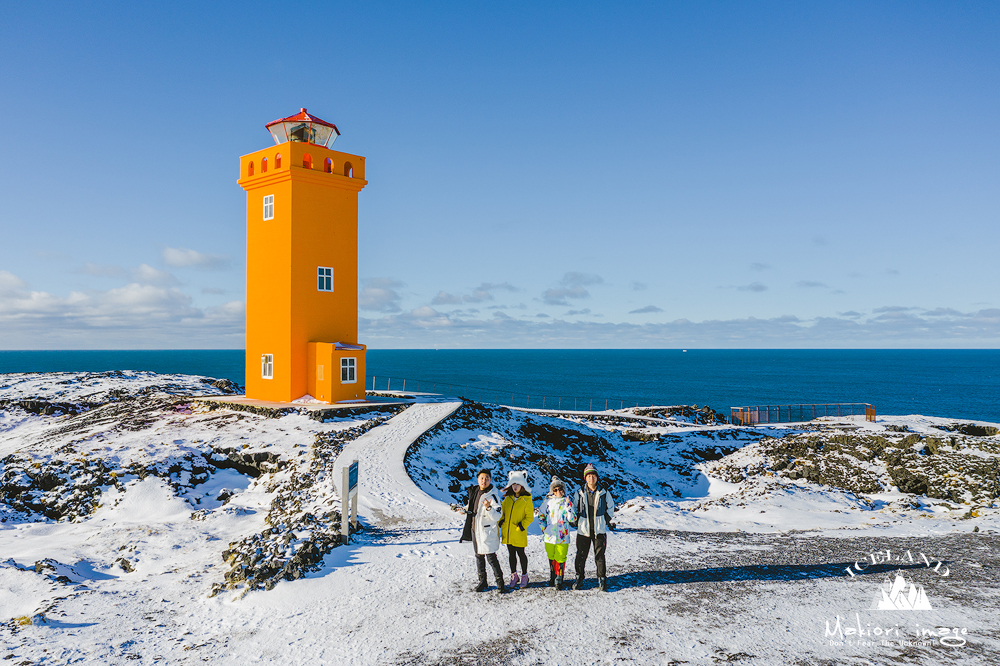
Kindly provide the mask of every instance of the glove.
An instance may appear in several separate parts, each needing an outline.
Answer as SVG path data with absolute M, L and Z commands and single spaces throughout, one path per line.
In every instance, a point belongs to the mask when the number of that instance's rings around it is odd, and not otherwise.
M 522 523 L 518 523 L 518 526 L 521 531 L 525 531 L 525 528 L 522 521 Z

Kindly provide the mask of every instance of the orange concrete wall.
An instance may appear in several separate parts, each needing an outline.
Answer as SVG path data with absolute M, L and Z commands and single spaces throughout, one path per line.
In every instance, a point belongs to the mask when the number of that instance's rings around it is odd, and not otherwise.
M 311 392 L 309 377 L 315 370 L 315 363 L 309 359 L 309 342 L 357 342 L 358 282 L 357 249 L 358 192 L 368 183 L 364 179 L 364 158 L 305 143 L 283 143 L 242 157 L 240 185 L 247 191 L 247 306 L 246 373 L 247 397 L 266 400 L 291 401 Z M 318 266 L 333 267 L 334 292 L 322 292 L 317 289 Z M 274 354 L 274 379 L 261 379 L 260 355 L 266 353 Z M 275 195 L 274 220 L 263 221 L 263 197 Z M 363 363 L 359 357 L 359 384 L 364 397 Z M 343 176 L 345 162 L 353 167 L 353 177 Z M 323 172 L 325 159 L 333 161 L 332 173 Z M 302 167 L 305 155 L 311 156 L 313 169 Z M 261 171 L 261 160 L 267 156 L 268 171 Z M 248 174 L 251 161 L 255 168 L 252 176 Z M 335 374 L 339 385 L 339 359 Z M 275 166 L 280 153 L 281 166 Z
M 332 343 L 310 342 L 307 346 L 307 383 L 308 393 L 317 399 L 327 402 L 338 402 L 365 399 L 366 363 L 366 348 L 361 350 L 336 350 Z M 346 357 L 354 358 L 356 362 L 356 383 L 341 383 L 341 359 Z M 322 379 L 319 371 L 322 366 Z

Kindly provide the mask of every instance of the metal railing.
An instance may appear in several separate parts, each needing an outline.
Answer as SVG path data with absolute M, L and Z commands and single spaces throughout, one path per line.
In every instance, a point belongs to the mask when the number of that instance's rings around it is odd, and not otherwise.
M 754 425 L 764 423 L 779 423 L 802 422 L 824 417 L 843 417 L 864 415 L 867 421 L 875 421 L 876 415 L 875 407 L 868 403 L 825 403 L 823 404 L 801 404 L 731 407 L 730 422 L 735 425 Z
M 464 385 L 421 379 L 380 377 L 374 376 L 366 379 L 366 391 L 388 391 L 438 393 L 447 393 L 485 403 L 529 409 L 579 411 L 587 411 L 596 412 L 655 405 L 640 404 L 639 400 L 632 399 L 601 397 L 555 396 Z

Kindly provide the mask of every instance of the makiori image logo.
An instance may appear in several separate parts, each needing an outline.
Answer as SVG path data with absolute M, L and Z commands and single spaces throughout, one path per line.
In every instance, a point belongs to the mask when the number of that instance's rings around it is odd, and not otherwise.
M 905 579 L 901 572 L 897 572 L 895 578 L 891 583 L 887 577 L 880 588 L 880 593 L 875 596 L 870 610 L 933 610 L 929 600 L 922 585 L 916 584 Z
M 824 637 L 832 647 L 905 648 L 938 646 L 952 648 L 963 648 L 969 640 L 969 627 L 964 623 L 958 624 L 955 617 L 932 605 L 923 584 L 919 582 L 922 577 L 937 581 L 949 580 L 951 572 L 944 559 L 930 558 L 922 552 L 884 550 L 871 553 L 847 568 L 848 579 L 856 578 L 866 573 L 885 575 L 884 579 L 866 611 L 855 612 L 843 618 L 839 614 L 826 621 Z M 930 614 L 915 614 L 907 617 L 876 613 L 876 611 L 937 611 Z

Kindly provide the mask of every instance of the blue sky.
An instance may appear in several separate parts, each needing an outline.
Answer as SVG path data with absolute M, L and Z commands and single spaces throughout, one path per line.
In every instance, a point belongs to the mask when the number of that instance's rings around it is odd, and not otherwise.
M 1000 337 L 1000 5 L 993 3 L 799 2 L 226 4 L 58 3 L 0 5 L 0 123 L 4 129 L 0 184 L 0 349 L 243 347 L 245 197 L 237 184 L 239 156 L 270 144 L 263 124 L 304 107 L 342 129 L 336 148 L 367 156 L 368 187 L 360 194 L 361 341 L 376 347 L 998 347 Z

